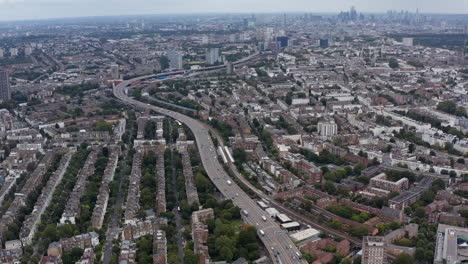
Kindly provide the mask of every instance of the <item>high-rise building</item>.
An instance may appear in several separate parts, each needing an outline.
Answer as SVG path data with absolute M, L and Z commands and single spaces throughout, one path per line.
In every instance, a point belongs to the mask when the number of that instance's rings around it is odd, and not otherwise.
M 329 40 L 327 39 L 320 39 L 319 42 L 320 47 L 325 48 L 327 48 L 329 44 Z
M 10 48 L 10 56 L 17 56 L 18 54 L 18 49 L 16 48 Z
M 168 52 L 167 56 L 168 56 L 170 68 L 175 69 L 182 69 L 183 65 L 182 60 L 182 53 L 177 51 L 170 51 L 172 52 Z
M 0 69 L 0 101 L 4 101 L 12 99 L 11 98 L 11 93 L 10 89 L 9 76 L 7 71 L 3 69 Z
M 111 77 L 114 81 L 115 80 L 119 79 L 119 65 L 115 64 L 113 64 L 109 67 L 111 67 Z
M 234 71 L 234 64 L 232 62 L 228 62 L 226 65 L 226 73 L 228 74 L 232 74 Z
M 272 41 L 273 39 L 273 37 L 274 29 L 270 27 L 268 27 L 265 32 L 264 39 L 266 41 Z
M 1 47 L 0 49 L 0 58 L 3 58 L 4 56 L 4 51 Z
M 219 48 L 211 48 L 207 51 L 206 56 L 206 63 L 209 65 L 215 64 L 215 63 L 219 62 L 220 58 L 219 57 Z
M 357 12 L 354 6 L 353 5 L 350 9 L 350 19 L 354 21 L 357 20 L 358 17 Z
M 318 122 L 318 131 L 321 136 L 327 137 L 332 136 L 337 134 L 337 125 L 333 119 L 331 118 L 326 118 Z
M 386 255 L 387 251 L 386 246 L 387 246 L 383 236 L 363 236 L 362 253 L 362 264 L 386 264 L 388 263 Z
M 289 38 L 286 36 L 279 36 L 281 37 L 277 37 L 276 40 L 278 42 L 279 42 L 281 48 L 287 47 L 288 46 L 288 42 Z
M 25 50 L 25 54 L 26 56 L 30 56 L 32 53 L 32 47 L 26 47 Z
M 447 225 L 443 224 L 439 224 L 438 227 L 435 241 L 436 243 L 434 255 L 434 263 L 448 263 L 446 264 L 464 263 L 466 260 L 466 245 L 468 242 L 468 228 L 463 228 L 463 227 Z

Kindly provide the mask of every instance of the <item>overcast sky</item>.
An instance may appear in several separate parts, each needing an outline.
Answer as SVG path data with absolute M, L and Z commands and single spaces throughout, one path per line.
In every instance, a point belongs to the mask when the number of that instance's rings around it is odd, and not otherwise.
M 389 10 L 403 10 L 415 11 L 418 7 L 421 13 L 447 13 L 468 14 L 468 0 L 0 0 L 0 20 L 4 21 L 13 20 L 24 20 L 35 19 L 90 16 L 123 15 L 148 14 L 200 13 L 219 12 L 226 13 L 230 12 L 234 13 L 273 12 L 337 12 L 343 10 L 348 10 L 350 6 L 355 6 L 358 11 L 369 12 L 383 12 Z

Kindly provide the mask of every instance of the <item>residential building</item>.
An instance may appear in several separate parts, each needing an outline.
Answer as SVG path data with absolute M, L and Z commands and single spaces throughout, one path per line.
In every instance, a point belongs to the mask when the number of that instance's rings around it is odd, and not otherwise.
M 181 69 L 183 68 L 182 53 L 178 51 L 171 51 L 167 53 L 167 56 L 169 60 L 169 67 L 172 69 Z
M 4 69 L 0 69 L 0 101 L 4 101 L 12 99 L 11 98 L 11 94 L 10 85 L 9 76 L 8 72 Z
M 206 53 L 206 62 L 208 65 L 212 65 L 220 61 L 219 52 L 219 48 L 210 48 Z
M 318 133 L 322 136 L 327 137 L 332 136 L 337 134 L 337 125 L 333 119 L 334 118 L 324 118 L 324 119 L 318 122 Z
M 362 264 L 384 264 L 388 263 L 387 259 L 386 246 L 385 238 L 381 236 L 363 236 L 362 253 Z

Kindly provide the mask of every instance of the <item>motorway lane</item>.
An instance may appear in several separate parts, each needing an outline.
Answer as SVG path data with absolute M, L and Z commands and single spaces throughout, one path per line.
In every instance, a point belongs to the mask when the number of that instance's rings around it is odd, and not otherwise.
M 135 80 L 129 80 L 123 82 L 114 88 L 114 95 L 121 100 L 131 105 L 144 109 L 149 108 L 157 112 L 173 118 L 187 125 L 193 131 L 203 164 L 209 177 L 224 196 L 228 199 L 232 199 L 237 206 L 248 211 L 250 215 L 244 219 L 258 229 L 264 230 L 265 236 L 260 236 L 275 263 L 293 264 L 306 262 L 295 257 L 295 252 L 298 250 L 290 239 L 271 218 L 267 217 L 267 221 L 262 220 L 263 215 L 267 216 L 265 212 L 234 182 L 230 185 L 226 182 L 230 178 L 217 159 L 217 153 L 208 131 L 201 122 L 179 113 L 162 108 L 140 102 L 128 97 L 124 92 L 127 86 Z
M 320 224 L 311 220 L 307 217 L 299 213 L 293 209 L 282 204 L 255 187 L 244 177 L 238 172 L 237 168 L 233 162 L 228 161 L 228 165 L 231 170 L 234 174 L 237 179 L 239 180 L 259 197 L 266 201 L 270 202 L 271 206 L 277 209 L 281 212 L 286 214 L 290 216 L 296 220 L 326 233 L 348 240 L 353 244 L 357 246 L 361 246 L 362 242 L 360 239 L 353 237 L 341 231 L 338 231 L 329 227 L 324 224 Z M 205 124 L 205 127 L 211 131 L 217 138 L 220 145 L 224 150 L 224 144 L 221 137 L 219 136 L 213 128 Z M 317 214 L 321 214 L 321 212 L 317 212 Z

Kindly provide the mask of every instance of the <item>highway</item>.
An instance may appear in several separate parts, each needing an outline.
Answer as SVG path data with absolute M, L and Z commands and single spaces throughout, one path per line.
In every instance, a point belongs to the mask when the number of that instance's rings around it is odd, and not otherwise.
M 270 255 L 274 263 L 289 264 L 306 263 L 306 261 L 297 257 L 298 250 L 285 231 L 281 230 L 277 223 L 271 218 L 234 182 L 224 170 L 217 157 L 216 149 L 209 134 L 208 130 L 203 123 L 180 113 L 155 106 L 141 102 L 127 96 L 126 91 L 128 86 L 132 83 L 141 80 L 157 77 L 158 75 L 150 75 L 124 81 L 118 85 L 114 87 L 113 91 L 115 96 L 119 99 L 128 104 L 141 109 L 151 109 L 161 114 L 175 119 L 187 125 L 193 131 L 200 154 L 202 162 L 207 173 L 211 180 L 222 194 L 228 199 L 232 199 L 233 203 L 249 213 L 249 216 L 243 216 L 246 222 L 255 226 L 259 230 L 264 230 L 265 236 L 259 235 Z M 266 216 L 266 221 L 262 220 L 262 216 Z M 160 74 L 159 76 L 166 76 L 169 74 Z
M 231 170 L 239 181 L 240 181 L 251 190 L 259 197 L 264 200 L 269 201 L 272 206 L 277 209 L 281 212 L 286 214 L 296 220 L 319 230 L 325 232 L 334 236 L 349 240 L 353 244 L 357 246 L 361 246 L 362 242 L 360 239 L 353 237 L 341 231 L 336 230 L 329 227 L 325 224 L 320 224 L 311 220 L 295 210 L 284 205 L 274 199 L 261 191 L 254 186 L 245 178 L 239 173 L 234 163 L 229 161 L 228 164 Z M 320 207 L 314 207 L 311 213 L 319 215 L 327 214 L 332 215 L 327 211 L 322 209 L 316 210 Z M 216 132 L 214 129 L 206 125 L 205 126 L 212 131 L 213 135 L 216 135 L 219 143 L 224 147 L 222 139 Z

